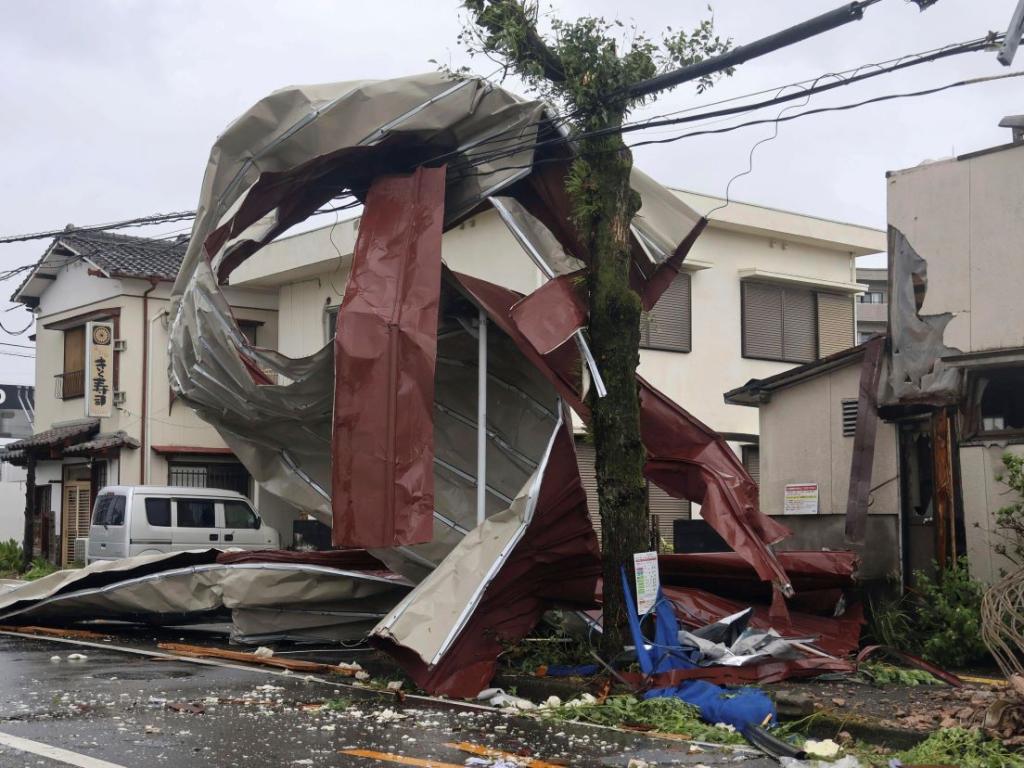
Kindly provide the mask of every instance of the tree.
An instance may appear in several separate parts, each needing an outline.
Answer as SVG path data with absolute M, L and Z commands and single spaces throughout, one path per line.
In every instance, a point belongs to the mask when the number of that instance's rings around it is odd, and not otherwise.
M 566 179 L 572 222 L 591 259 L 587 279 L 590 344 L 609 394 L 603 398 L 590 398 L 604 557 L 604 650 L 611 655 L 622 649 L 626 613 L 620 571 L 623 566 L 632 574 L 632 554 L 648 549 L 649 529 L 645 481 L 642 472 L 646 454 L 640 438 L 638 394 L 635 375 L 639 360 L 641 302 L 628 281 L 630 264 L 629 235 L 631 221 L 641 205 L 639 197 L 629 186 L 633 158 L 619 131 L 628 113 L 645 99 L 631 95 L 629 88 L 675 66 L 689 65 L 727 49 L 729 42 L 715 36 L 712 19 L 703 20 L 692 32 L 673 33 L 669 27 L 659 45 L 634 28 L 597 17 L 583 17 L 571 22 L 548 16 L 549 32 L 539 29 L 539 9 L 535 0 L 465 0 L 469 18 L 459 39 L 472 54 L 483 54 L 517 75 L 540 95 L 563 109 L 578 150 Z M 697 80 L 698 93 L 713 84 L 711 75 Z

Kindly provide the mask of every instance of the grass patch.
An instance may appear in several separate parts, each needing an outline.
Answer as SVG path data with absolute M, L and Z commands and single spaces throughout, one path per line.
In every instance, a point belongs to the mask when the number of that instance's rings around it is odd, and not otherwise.
M 930 673 L 920 669 L 906 668 L 883 662 L 864 662 L 858 665 L 858 675 L 862 677 L 868 682 L 877 686 L 896 685 L 913 687 L 924 685 L 928 686 L 943 684 Z
M 710 725 L 701 720 L 696 707 L 673 698 L 657 698 L 642 700 L 630 695 L 611 696 L 602 703 L 572 703 L 543 710 L 543 715 L 557 720 L 581 722 L 609 726 L 632 727 L 682 735 L 690 739 L 725 744 L 746 744 L 745 740 L 739 733 L 727 728 Z
M 905 765 L 954 765 L 963 768 L 1024 768 L 1024 756 L 1007 748 L 1000 742 L 987 737 L 978 729 L 950 728 L 937 731 L 912 749 L 890 755 L 864 754 L 857 755 L 872 766 L 888 766 L 891 759 L 897 758 Z

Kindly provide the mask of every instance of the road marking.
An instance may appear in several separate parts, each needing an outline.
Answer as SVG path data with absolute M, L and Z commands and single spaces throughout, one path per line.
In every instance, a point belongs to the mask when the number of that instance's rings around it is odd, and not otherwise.
M 422 768 L 466 768 L 462 763 L 458 764 L 443 762 L 437 760 L 417 758 L 395 754 L 362 749 L 344 749 L 338 751 L 342 754 L 413 766 L 418 766 Z
M 121 765 L 49 745 L 0 732 L 0 745 L 8 746 L 16 750 L 52 759 L 77 768 L 126 768 Z
M 490 758 L 506 758 L 528 768 L 563 768 L 562 765 L 547 762 L 488 747 L 467 742 L 445 743 L 445 746 L 478 756 Z

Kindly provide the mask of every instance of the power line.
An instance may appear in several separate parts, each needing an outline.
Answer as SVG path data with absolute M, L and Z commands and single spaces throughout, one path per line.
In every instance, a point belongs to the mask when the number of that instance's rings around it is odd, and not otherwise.
M 24 349 L 34 350 L 36 346 L 32 345 L 24 345 L 5 342 L 0 341 L 0 345 L 5 346 Z
M 984 37 L 890 60 L 881 64 L 867 64 L 847 71 L 819 76 L 808 88 L 804 81 L 716 102 L 710 106 L 795 87 L 800 91 L 753 103 L 679 117 L 663 117 L 649 118 L 617 127 L 540 140 L 528 140 L 518 144 L 506 145 L 489 153 L 482 153 L 461 165 L 462 169 L 474 169 L 531 148 L 538 149 L 546 146 L 570 144 L 585 138 L 595 138 L 617 132 L 628 133 L 692 122 L 698 122 L 750 112 L 813 95 L 913 66 L 956 55 L 984 50 L 998 42 L 1003 35 L 991 34 Z M 165 214 L 155 214 L 103 224 L 74 228 L 73 232 L 95 232 L 188 220 L 194 218 L 195 211 L 179 211 Z M 0 237 L 0 244 L 58 237 L 70 232 L 65 228 L 33 233 Z M 334 213 L 356 207 L 362 203 L 358 198 L 351 202 L 331 208 L 314 211 L 311 216 Z M 0 273 L 1 282 L 34 267 L 29 264 Z M 448 152 L 417 163 L 423 165 L 441 162 L 456 156 L 457 152 Z M 705 133 L 719 133 L 753 125 L 776 122 L 770 119 L 743 123 L 733 127 Z M 509 139 L 496 135 L 471 148 L 475 149 L 493 143 L 504 143 Z M 702 133 L 690 133 L 680 137 L 636 143 L 630 146 L 641 146 L 653 143 L 663 143 Z M 490 175 L 499 171 L 524 168 L 530 166 L 511 166 L 473 175 Z M 568 120 L 567 116 L 550 121 L 538 121 L 537 125 L 560 124 Z M 930 90 L 887 97 L 892 98 L 922 95 L 939 91 Z M 837 81 L 818 85 L 819 80 L 834 76 Z M 695 107 L 665 114 L 672 115 L 699 109 Z M 351 190 L 342 198 L 354 196 L 363 190 Z M 941 91 L 969 82 L 941 86 Z M 812 111 L 780 120 L 786 121 L 805 114 L 816 114 Z M 517 126 L 511 130 L 521 131 L 528 126 Z M 867 67 L 875 68 L 867 72 L 861 72 Z M 456 176 L 456 181 L 469 176 Z M 166 234 L 157 240 L 172 237 Z

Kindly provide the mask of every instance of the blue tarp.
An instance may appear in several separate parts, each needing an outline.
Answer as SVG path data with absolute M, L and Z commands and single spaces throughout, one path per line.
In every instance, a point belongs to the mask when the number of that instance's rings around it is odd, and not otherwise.
M 776 723 L 775 708 L 770 698 L 757 688 L 728 689 L 702 680 L 690 680 L 675 686 L 652 690 L 646 693 L 644 698 L 669 697 L 677 698 L 698 708 L 703 719 L 710 723 L 727 723 L 742 732 L 748 727 Z M 678 669 L 694 668 L 699 657 L 699 649 L 681 645 L 678 637 L 679 629 L 673 606 L 664 596 L 659 587 L 656 604 L 652 610 L 655 615 L 655 636 L 653 642 L 644 637 L 627 576 L 623 568 L 622 575 L 627 602 L 629 622 L 639 665 L 644 674 L 651 675 Z

